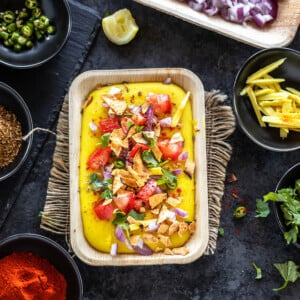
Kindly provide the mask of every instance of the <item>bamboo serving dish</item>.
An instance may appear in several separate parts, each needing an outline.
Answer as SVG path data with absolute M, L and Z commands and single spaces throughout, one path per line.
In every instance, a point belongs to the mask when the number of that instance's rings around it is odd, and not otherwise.
M 204 90 L 201 81 L 195 74 L 188 70 L 184 69 L 133 69 L 129 70 L 98 70 L 88 71 L 78 76 L 73 82 L 69 91 L 69 146 L 70 152 L 69 156 L 70 166 L 70 230 L 71 244 L 75 254 L 85 263 L 96 266 L 107 265 L 121 266 L 128 265 L 182 264 L 189 263 L 200 257 L 206 249 L 208 242 L 208 204 L 206 150 Z M 136 254 L 119 254 L 114 258 L 108 253 L 101 252 L 91 247 L 85 238 L 84 234 L 80 208 L 79 179 L 79 168 L 82 107 L 89 93 L 98 85 L 113 84 L 125 82 L 162 82 L 168 77 L 172 78 L 172 82 L 191 92 L 191 98 L 193 110 L 193 118 L 198 121 L 199 131 L 195 138 L 194 147 L 194 151 L 196 167 L 195 174 L 195 210 L 196 230 L 186 244 L 190 251 L 186 256 L 172 255 L 167 255 L 160 253 L 156 253 L 150 256 L 143 256 Z
M 195 11 L 186 4 L 176 0 L 133 0 L 139 3 L 153 8 L 204 28 L 218 33 L 241 42 L 260 48 L 279 47 L 286 46 L 291 43 L 297 31 L 300 21 L 300 0 L 278 0 L 278 16 L 276 20 L 266 25 L 265 27 L 261 29 L 250 23 L 244 26 L 223 20 L 221 17 L 217 16 L 210 17 L 203 13 Z

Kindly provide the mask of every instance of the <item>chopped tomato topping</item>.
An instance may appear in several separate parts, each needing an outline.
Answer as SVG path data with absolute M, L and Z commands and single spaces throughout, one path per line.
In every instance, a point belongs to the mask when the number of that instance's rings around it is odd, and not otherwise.
M 145 124 L 147 121 L 147 119 L 140 113 L 136 113 L 138 114 L 133 115 L 131 119 L 132 119 L 132 120 L 135 124 L 140 126 Z
M 98 218 L 102 220 L 107 220 L 111 218 L 113 214 L 114 208 L 114 207 L 111 203 L 104 205 L 102 204 L 104 203 L 100 203 L 94 206 L 94 210 Z
M 104 148 L 100 148 L 93 152 L 89 158 L 87 164 L 89 168 L 94 169 L 98 169 L 102 166 L 104 167 L 107 163 L 111 153 L 111 148 L 108 146 Z
M 165 139 L 157 143 L 157 144 L 159 148 L 163 154 L 163 158 L 166 159 L 170 158 L 172 160 L 177 160 L 179 155 L 182 153 L 183 147 L 183 142 L 170 143 L 170 141 L 169 139 Z
M 148 145 L 140 144 L 136 144 L 129 153 L 128 155 L 130 158 L 134 158 L 134 157 L 138 151 L 145 151 L 149 149 L 149 146 Z
M 132 206 L 131 201 L 132 203 L 135 199 L 135 197 L 134 193 L 126 193 L 128 194 L 120 195 L 119 196 L 114 198 L 114 201 L 117 207 L 122 211 L 126 213 L 128 213 L 132 207 L 130 206 Z
M 119 122 L 117 118 L 111 118 L 109 119 L 105 119 L 99 122 L 101 133 L 101 134 L 110 133 L 115 129 L 121 128 L 120 127 Z
M 152 105 L 155 113 L 157 114 L 166 113 L 170 113 L 171 111 L 172 106 L 171 101 L 169 95 L 165 94 L 156 94 L 150 93 L 147 97 L 147 99 Z
M 157 183 L 156 181 L 151 179 L 141 188 L 137 194 L 137 198 L 139 198 L 143 200 L 148 200 L 155 192 L 157 187 Z

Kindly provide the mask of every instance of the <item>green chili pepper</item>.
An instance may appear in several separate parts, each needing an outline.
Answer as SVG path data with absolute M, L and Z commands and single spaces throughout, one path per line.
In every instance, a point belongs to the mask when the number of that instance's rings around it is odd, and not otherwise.
M 35 29 L 35 35 L 37 40 L 42 40 L 43 39 L 43 35 L 39 30 Z
M 22 45 L 22 46 L 26 44 L 27 40 L 28 39 L 23 36 L 19 36 L 17 40 L 18 44 Z
M 2 17 L 3 21 L 8 24 L 13 22 L 15 20 L 15 16 L 14 12 L 10 11 L 5 11 Z
M 244 217 L 247 213 L 247 208 L 243 206 L 238 206 L 235 210 L 233 214 L 234 218 L 239 219 Z
M 28 25 L 24 25 L 23 27 L 22 25 L 21 31 L 22 35 L 26 37 L 28 37 L 32 36 L 33 32 L 33 29 Z
M 22 27 L 23 25 L 23 20 L 17 20 L 16 22 L 16 26 L 18 29 Z
M 39 23 L 38 27 L 39 26 L 38 28 L 43 29 L 47 27 L 48 25 L 49 27 L 50 21 L 50 20 L 47 16 L 43 15 L 39 18 Z
M 116 158 L 118 159 L 115 159 L 113 163 L 115 168 L 120 169 L 126 168 L 125 167 L 125 163 L 123 159 L 122 159 Z
M 27 40 L 26 45 L 27 48 L 29 49 L 33 47 L 33 42 L 31 40 Z
M 21 19 L 26 19 L 28 17 L 28 13 L 26 9 L 22 9 L 18 15 L 18 18 Z
M 1 31 L 0 34 L 0 38 L 6 41 L 9 37 L 9 33 L 5 32 L 6 31 Z
M 29 9 L 33 9 L 37 7 L 38 7 L 38 5 L 37 0 L 26 0 L 25 3 L 25 7 Z
M 38 8 L 34 8 L 32 12 L 32 17 L 36 19 L 37 18 L 39 18 L 42 14 L 42 10 L 41 9 L 37 7 Z
M 49 26 L 48 26 L 46 30 L 48 34 L 52 35 L 55 34 L 56 30 L 56 27 L 52 25 L 51 25 Z
M 22 50 L 22 46 L 19 44 L 15 44 L 14 47 L 14 51 L 16 52 L 20 52 Z
M 10 34 L 11 33 L 15 31 L 17 26 L 16 25 L 15 23 L 12 23 L 7 26 L 7 30 Z
M 16 32 L 13 32 L 11 36 L 11 40 L 15 42 L 17 41 L 20 35 L 19 33 L 15 31 Z

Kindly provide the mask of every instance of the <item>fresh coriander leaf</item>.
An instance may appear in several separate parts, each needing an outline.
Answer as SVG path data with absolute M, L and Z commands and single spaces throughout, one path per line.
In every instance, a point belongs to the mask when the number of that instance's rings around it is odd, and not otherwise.
M 129 232 L 127 220 L 127 217 L 125 213 L 121 211 L 117 211 L 115 212 L 116 216 L 112 222 L 113 224 L 122 227 L 125 231 L 128 238 L 130 234 Z
M 168 159 L 158 164 L 160 165 L 157 166 L 161 167 L 170 162 L 171 159 L 168 158 Z
M 299 231 L 297 226 L 293 226 L 290 230 L 284 233 L 284 237 L 287 243 L 288 244 L 292 243 L 296 243 L 298 238 L 298 235 Z
M 101 193 L 101 198 L 106 200 L 111 199 L 113 198 L 112 191 L 108 189 L 107 189 Z
M 103 180 L 103 181 L 99 179 L 96 173 L 94 173 L 90 175 L 89 185 L 90 183 L 93 191 L 98 191 L 104 188 L 107 188 L 109 184 L 110 184 L 108 180 Z
M 300 276 L 300 274 L 298 270 L 299 268 L 298 264 L 297 266 L 293 261 L 287 261 L 287 262 L 280 264 L 278 263 L 274 264 L 274 267 L 278 270 L 282 277 L 284 281 L 283 285 L 282 286 L 278 288 L 274 288 L 273 291 L 278 291 L 282 290 L 286 288 L 289 282 L 290 282 L 294 283 Z
M 104 148 L 108 146 L 109 145 L 109 141 L 111 133 L 107 133 L 103 134 L 100 138 L 100 140 L 102 148 Z
M 136 220 L 144 220 L 145 216 L 145 214 L 143 213 L 137 213 L 133 208 L 128 214 L 128 216 L 130 216 Z
M 158 166 L 159 163 L 154 156 L 151 150 L 147 150 L 149 151 L 143 151 L 142 154 L 142 158 L 144 162 L 149 166 L 147 167 L 154 167 Z
M 300 192 L 300 179 L 297 179 L 295 183 L 295 189 L 299 196 Z
M 254 263 L 252 263 L 252 265 L 255 269 L 256 271 L 256 275 L 255 279 L 261 279 L 262 277 L 262 271 L 260 267 L 259 267 Z
M 145 127 L 143 126 L 136 125 L 135 128 L 136 126 L 136 132 L 139 133 L 143 131 L 141 130 Z
M 150 133 L 152 132 L 147 131 L 143 131 L 142 134 L 144 139 L 149 143 L 150 147 L 150 149 L 154 149 L 152 148 L 156 145 L 157 139 L 157 137 L 156 136 L 150 137 L 149 134 Z M 153 132 L 151 133 L 153 134 Z
M 256 199 L 256 213 L 255 217 L 260 218 L 264 218 L 268 216 L 270 212 L 269 206 L 267 202 L 265 202 L 260 199 Z
M 162 168 L 162 172 L 163 174 L 161 178 L 157 182 L 158 185 L 166 185 L 167 188 L 172 190 L 176 189 L 177 185 L 177 177 L 173 174 L 167 170 Z
M 134 121 L 133 123 L 130 119 L 129 121 L 127 121 L 126 125 L 128 129 L 132 127 L 134 125 Z
M 218 230 L 218 235 L 223 237 L 225 233 L 224 228 L 219 227 Z

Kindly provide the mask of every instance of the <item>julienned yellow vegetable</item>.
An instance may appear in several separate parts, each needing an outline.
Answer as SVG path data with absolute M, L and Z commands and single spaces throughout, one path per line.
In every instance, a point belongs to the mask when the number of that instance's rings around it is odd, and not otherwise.
M 246 85 L 242 90 L 240 94 L 242 96 L 248 95 L 255 113 L 257 119 L 261 127 L 266 127 L 266 123 L 271 127 L 278 127 L 280 130 L 280 138 L 286 138 L 290 130 L 295 131 L 300 131 L 300 91 L 294 88 L 281 89 L 280 83 L 286 80 L 283 78 L 273 78 L 269 73 L 273 71 L 285 62 L 286 58 L 282 58 L 266 66 L 249 76 L 246 81 Z
M 101 87 L 91 92 L 83 109 L 80 163 L 80 197 L 83 226 L 86 239 L 95 249 L 115 255 L 116 249 L 118 254 L 144 251 L 163 252 L 167 254 L 176 254 L 185 255 L 190 251 L 184 246 L 194 229 L 194 195 L 193 128 L 191 104 L 188 100 L 189 96 L 183 89 L 173 84 L 154 83 L 132 83 Z M 172 116 L 177 115 L 180 110 L 179 124 L 173 129 L 171 125 Z M 155 192 L 148 194 L 149 190 L 154 183 Z M 105 167 L 100 165 L 106 158 Z M 145 248 L 138 249 L 142 242 Z M 112 180 L 107 179 L 108 175 L 112 176 Z M 149 129 L 149 119 L 152 122 Z M 99 161 L 99 152 L 102 156 Z

